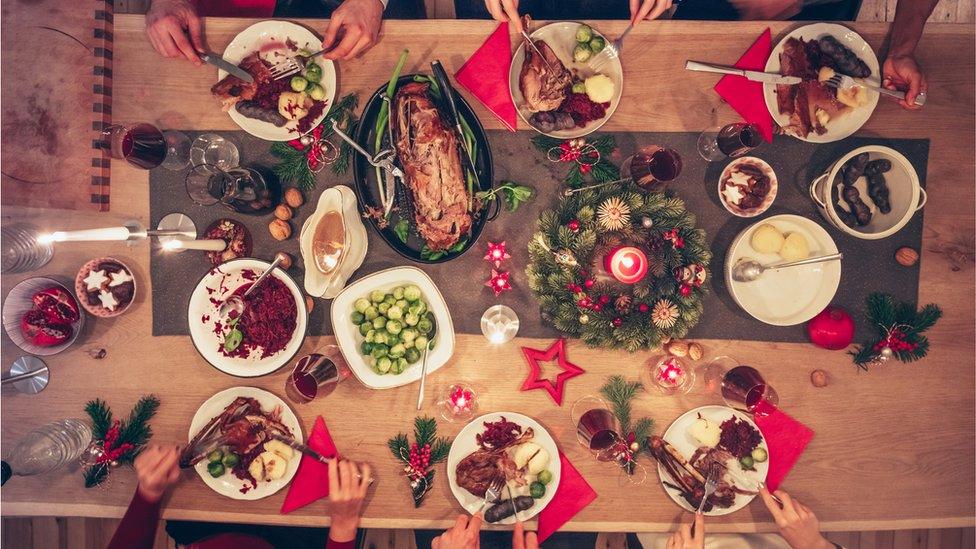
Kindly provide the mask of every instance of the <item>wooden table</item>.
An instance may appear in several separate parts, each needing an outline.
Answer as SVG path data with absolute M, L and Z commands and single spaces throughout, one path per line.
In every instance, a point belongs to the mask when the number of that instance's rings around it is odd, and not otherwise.
M 731 341 L 703 341 L 707 357 L 726 354 L 758 367 L 777 390 L 787 411 L 816 430 L 816 436 L 783 487 L 815 509 L 827 531 L 972 526 L 974 519 L 974 282 L 971 255 L 956 272 L 942 248 L 951 245 L 972 251 L 974 230 L 974 32 L 971 26 L 929 24 L 918 54 L 931 79 L 930 101 L 923 111 L 911 114 L 883 100 L 862 134 L 931 139 L 919 302 L 939 302 L 946 314 L 931 334 L 931 356 L 919 364 L 894 364 L 859 373 L 844 353 L 821 350 L 810 345 Z M 102 397 L 124 414 L 140 395 L 154 391 L 163 404 L 153 424 L 156 442 L 185 442 L 190 419 L 201 402 L 219 390 L 247 383 L 282 394 L 286 372 L 245 381 L 216 372 L 195 352 L 188 337 L 151 337 L 147 244 L 137 246 L 86 244 L 59 247 L 53 261 L 37 274 L 71 277 L 88 258 L 109 253 L 133 265 L 140 287 L 136 304 L 117 320 L 93 320 L 79 344 L 47 361 L 52 368 L 50 387 L 36 397 L 4 392 L 2 442 L 8 445 L 34 427 L 57 418 L 80 415 L 87 399 Z M 480 380 L 481 410 L 511 410 L 535 416 L 553 432 L 562 448 L 600 495 L 565 528 L 569 530 L 669 531 L 682 513 L 661 490 L 652 467 L 647 482 L 639 488 L 621 487 L 615 466 L 598 463 L 576 443 L 567 405 L 556 407 L 542 391 L 518 392 L 526 370 L 518 345 L 542 346 L 548 342 L 524 339 L 494 349 L 479 335 L 460 335 L 451 364 L 432 375 L 428 386 L 435 391 L 462 376 Z M 681 70 L 686 58 L 732 63 L 765 27 L 764 23 L 651 22 L 643 24 L 629 37 L 624 101 L 605 128 L 615 130 L 697 131 L 736 116 L 711 89 L 716 77 Z M 436 485 L 420 510 L 412 507 L 406 482 L 386 447 L 387 438 L 410 429 L 417 386 L 374 392 L 351 380 L 327 398 L 298 408 L 306 434 L 318 413 L 324 416 L 338 445 L 351 458 L 373 462 L 379 478 L 365 512 L 364 526 L 442 528 L 460 512 L 440 468 Z M 236 130 L 208 93 L 215 71 L 157 57 L 144 37 L 142 16 L 120 16 L 115 19 L 114 116 L 117 121 L 151 121 L 164 127 Z M 400 49 L 412 48 L 406 71 L 421 70 L 429 59 L 440 58 L 453 73 L 495 26 L 493 22 L 386 22 L 380 44 L 363 58 L 341 64 L 341 92 L 370 92 L 386 79 Z M 135 486 L 133 473 L 119 469 L 107 489 L 84 490 L 79 474 L 59 473 L 40 478 L 13 478 L 0 494 L 5 515 L 75 515 L 114 517 L 122 515 Z M 328 504 L 319 502 L 290 515 L 277 514 L 285 492 L 258 502 L 237 503 L 216 494 L 190 473 L 166 502 L 166 518 L 306 525 L 327 525 Z M 53 228 L 108 226 L 133 218 L 149 221 L 147 174 L 115 162 L 112 177 L 112 211 L 106 214 L 6 208 L 3 222 L 22 219 Z M 590 373 L 569 382 L 565 403 L 595 392 L 609 374 L 620 373 L 632 378 L 649 353 L 608 352 L 570 342 L 570 355 Z M 642 394 L 634 412 L 655 417 L 659 433 L 684 410 L 717 401 L 697 389 L 684 398 Z M 709 520 L 710 531 L 767 531 L 775 528 L 765 508 L 757 502 L 736 514 Z M 211 47 L 219 52 L 250 20 L 208 20 L 207 34 Z M 855 24 L 855 28 L 880 51 L 887 24 Z M 830 386 L 813 388 L 808 375 L 815 367 L 829 370 Z M 1 356 L 6 365 L 22 353 L 4 335 Z M 86 351 L 99 346 L 109 351 L 105 360 L 92 360 Z M 625 29 L 621 22 L 600 25 L 611 36 Z M 441 421 L 442 434 L 453 435 L 462 426 Z M 491 128 L 500 126 L 492 116 L 479 109 L 482 121 Z M 305 343 L 308 351 L 330 340 L 316 336 Z M 27 275 L 2 277 L 5 290 Z M 772 23 L 773 35 L 782 35 L 788 24 Z M 325 25 L 318 20 L 309 24 L 320 32 Z M 481 312 L 455 310 L 455 315 Z

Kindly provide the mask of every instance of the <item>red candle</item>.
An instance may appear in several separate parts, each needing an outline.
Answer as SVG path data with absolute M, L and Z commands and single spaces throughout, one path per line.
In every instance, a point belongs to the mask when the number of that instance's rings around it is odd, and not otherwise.
M 614 249 L 606 256 L 604 264 L 605 269 L 618 281 L 625 284 L 633 284 L 641 280 L 646 276 L 648 269 L 648 262 L 646 256 L 639 248 L 628 246 Z

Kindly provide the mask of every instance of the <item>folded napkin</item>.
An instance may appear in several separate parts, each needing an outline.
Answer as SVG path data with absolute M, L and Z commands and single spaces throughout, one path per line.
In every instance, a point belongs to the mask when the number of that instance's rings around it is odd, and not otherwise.
M 261 17 L 265 18 L 272 17 L 276 6 L 276 0 L 197 0 L 197 5 L 198 13 L 205 16 L 220 17 Z
M 770 491 L 776 490 L 804 451 L 814 434 L 811 429 L 780 410 L 774 405 L 763 400 L 757 406 L 754 412 L 754 420 L 765 438 L 769 452 L 769 470 L 765 483 Z
M 471 93 L 511 131 L 516 131 L 517 114 L 509 89 L 509 69 L 512 59 L 511 47 L 507 22 L 502 22 L 496 29 L 455 74 L 456 81 Z
M 308 456 L 303 454 L 296 474 L 291 484 L 280 512 L 286 514 L 327 496 L 329 492 L 328 473 L 328 466 Z M 307 444 L 325 457 L 332 458 L 339 454 L 322 417 L 318 415 L 308 440 Z
M 544 541 L 596 498 L 596 493 L 564 454 L 560 450 L 560 481 L 553 498 L 546 507 L 538 514 L 538 540 L 540 544 Z
M 725 75 L 714 87 L 715 91 L 741 115 L 743 119 L 747 122 L 756 124 L 767 142 L 771 142 L 773 133 L 773 122 L 764 100 L 762 83 L 747 80 L 743 76 Z M 734 66 L 741 69 L 763 71 L 772 48 L 771 43 L 771 33 L 768 27 L 739 60 Z

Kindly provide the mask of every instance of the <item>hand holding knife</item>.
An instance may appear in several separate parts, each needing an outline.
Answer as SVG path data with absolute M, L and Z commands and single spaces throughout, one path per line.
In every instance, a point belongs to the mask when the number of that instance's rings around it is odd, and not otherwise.
M 299 442 L 292 438 L 281 433 L 275 433 L 271 435 L 272 439 L 282 442 L 291 448 L 323 464 L 327 465 L 336 458 L 329 458 L 324 456 L 307 445 Z M 374 479 L 370 477 L 369 482 L 373 483 Z M 357 478 L 361 478 L 361 476 L 357 474 Z

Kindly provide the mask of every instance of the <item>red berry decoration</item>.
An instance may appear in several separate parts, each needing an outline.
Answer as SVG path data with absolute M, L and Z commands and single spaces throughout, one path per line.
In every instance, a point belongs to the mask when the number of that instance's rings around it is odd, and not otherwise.
M 584 284 L 585 288 L 588 289 L 592 288 L 595 283 L 596 282 L 592 279 L 585 279 Z
M 647 313 L 650 309 L 650 308 L 646 303 L 642 303 L 638 305 L 638 311 L 642 313 Z
M 807 323 L 807 331 L 810 341 L 816 345 L 829 350 L 839 350 L 847 348 L 853 340 L 855 329 L 854 321 L 843 308 L 829 306 Z
M 615 318 L 614 318 L 612 322 L 614 327 L 620 327 L 624 321 L 619 317 Z
M 599 303 L 594 303 L 591 308 L 592 308 L 592 310 L 596 312 L 600 312 L 602 309 L 602 305 Z
M 580 224 L 579 220 L 575 219 L 572 220 L 571 220 L 567 223 L 567 227 L 573 232 L 577 232 L 580 228 Z
M 688 297 L 692 292 L 692 286 L 687 284 L 682 284 L 679 290 L 681 296 L 684 297 Z
M 599 303 L 602 305 L 609 303 L 610 299 L 609 295 L 604 294 L 599 297 Z

